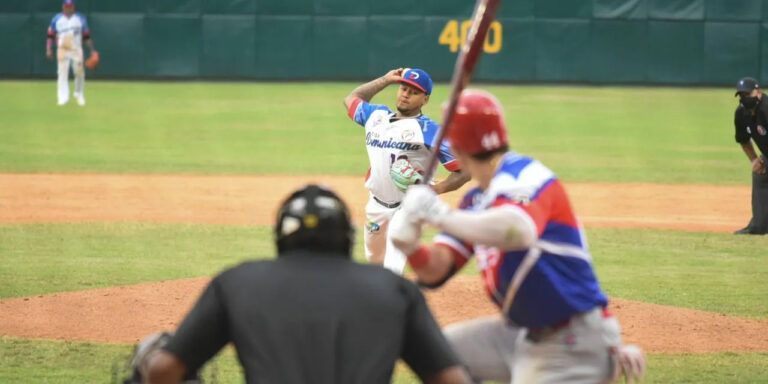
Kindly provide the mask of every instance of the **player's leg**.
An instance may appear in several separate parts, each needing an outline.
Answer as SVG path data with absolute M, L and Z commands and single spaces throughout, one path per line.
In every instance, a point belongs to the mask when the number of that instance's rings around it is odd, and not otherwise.
M 407 259 L 406 255 L 394 246 L 388 234 L 388 224 L 391 219 L 398 211 L 398 209 L 390 209 L 383 225 L 381 229 L 387 233 L 386 242 L 386 250 L 385 250 L 383 266 L 388 269 L 397 274 L 402 275 L 406 264 Z
M 512 368 L 515 344 L 520 332 L 519 328 L 508 325 L 500 315 L 484 317 L 450 325 L 444 328 L 443 332 L 454 350 L 465 365 L 473 380 L 480 381 L 485 381 L 489 380 L 509 383 L 512 379 Z
M 73 52 L 73 69 L 75 81 L 74 82 L 74 96 L 80 106 L 85 105 L 84 90 L 85 76 L 85 72 L 83 58 L 83 53 L 82 49 Z
M 57 97 L 59 106 L 67 103 L 69 99 L 69 86 L 68 81 L 70 65 L 70 61 L 67 52 L 60 48 L 57 51 Z
M 386 228 L 380 227 L 385 222 L 388 208 L 382 206 L 376 202 L 373 198 L 369 198 L 366 208 L 366 223 L 364 229 L 364 245 L 366 258 L 370 263 L 377 264 L 383 264 L 386 247 Z
M 749 226 L 751 233 L 757 233 L 764 234 L 768 233 L 768 174 L 759 174 L 752 172 L 752 219 Z M 763 155 L 763 160 L 767 166 L 768 164 L 768 159 Z
M 614 317 L 604 317 L 601 309 L 574 317 L 569 325 L 537 341 L 532 341 L 527 338 L 527 331 L 523 330 L 519 335 L 513 367 L 514 373 L 513 384 L 542 384 L 546 383 L 591 384 L 608 382 L 614 377 L 616 366 L 614 353 L 621 344 L 620 327 Z

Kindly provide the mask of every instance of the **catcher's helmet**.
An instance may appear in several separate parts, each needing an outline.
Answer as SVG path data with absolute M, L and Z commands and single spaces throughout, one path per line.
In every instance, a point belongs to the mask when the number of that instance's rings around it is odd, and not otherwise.
M 295 249 L 324 252 L 340 252 L 350 256 L 354 237 L 354 227 L 351 222 L 348 208 L 342 200 L 329 189 L 316 185 L 309 185 L 296 191 L 285 200 L 278 211 L 275 232 L 277 247 L 279 253 Z
M 457 106 L 453 116 L 453 122 L 447 135 L 451 147 L 471 155 L 488 152 L 499 149 L 507 145 L 507 133 L 501 105 L 493 95 L 485 91 L 468 89 L 463 91 L 459 98 Z

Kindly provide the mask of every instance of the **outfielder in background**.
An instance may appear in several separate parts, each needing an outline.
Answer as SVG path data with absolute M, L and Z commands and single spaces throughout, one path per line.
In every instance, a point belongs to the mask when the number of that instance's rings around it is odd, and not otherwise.
M 424 70 L 399 68 L 356 88 L 343 100 L 350 118 L 365 128 L 366 144 L 370 165 L 365 184 L 371 195 L 366 206 L 367 222 L 364 233 L 366 258 L 372 263 L 381 264 L 398 274 L 402 274 L 406 261 L 405 256 L 391 244 L 387 237 L 387 229 L 389 221 L 400 205 L 406 189 L 410 185 L 424 182 L 421 175 L 428 165 L 431 145 L 439 129 L 437 124 L 422 113 L 421 109 L 429 100 L 433 84 L 428 74 Z M 440 161 L 451 173 L 445 180 L 433 185 L 431 181 L 426 182 L 437 194 L 456 190 L 469 180 L 469 176 L 462 172 L 446 144 L 440 147 Z M 395 113 L 384 105 L 369 104 L 372 98 L 389 85 L 400 83 L 397 93 Z
M 593 270 L 585 236 L 573 211 L 563 186 L 551 170 L 532 158 L 508 151 L 507 132 L 499 102 L 487 92 L 467 90 L 460 97 L 452 125 L 447 134 L 453 151 L 462 168 L 478 182 L 479 186 L 469 191 L 457 210 L 451 210 L 431 189 L 416 185 L 408 189 L 400 211 L 391 219 L 389 232 L 394 244 L 408 255 L 408 261 L 422 284 L 437 287 L 449 279 L 475 255 L 487 291 L 504 315 L 476 319 L 448 326 L 444 332 L 475 380 L 510 381 L 517 384 L 556 383 L 603 383 L 618 379 L 620 365 L 630 379 L 641 376 L 645 369 L 643 353 L 635 346 L 622 347 L 619 323 L 607 310 L 607 298 L 601 290 Z M 423 222 L 431 224 L 442 230 L 430 248 L 419 244 Z
M 745 234 L 763 235 L 768 233 L 768 175 L 766 170 L 768 147 L 768 100 L 760 88 L 756 79 L 746 76 L 737 83 L 736 95 L 740 97 L 740 102 L 735 111 L 735 139 L 740 145 L 751 163 L 752 177 L 752 218 L 746 227 L 733 232 L 740 235 Z M 753 141 L 763 154 L 758 156 L 753 146 Z
M 92 56 L 99 57 L 95 49 L 86 19 L 82 14 L 75 12 L 75 0 L 64 0 L 62 6 L 62 12 L 55 15 L 47 31 L 46 52 L 46 58 L 53 59 L 53 44 L 55 39 L 57 49 L 56 54 L 58 64 L 57 69 L 58 76 L 57 87 L 57 93 L 58 105 L 66 105 L 69 100 L 69 85 L 68 80 L 70 68 L 74 74 L 74 96 L 79 106 L 84 106 L 86 102 L 84 97 L 85 71 L 83 57 L 83 41 L 89 48 Z

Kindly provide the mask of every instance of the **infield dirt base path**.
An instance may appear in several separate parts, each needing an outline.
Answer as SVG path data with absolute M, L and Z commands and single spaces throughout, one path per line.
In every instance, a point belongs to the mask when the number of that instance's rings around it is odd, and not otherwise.
M 71 175 L 14 175 L 0 175 L 0 223 L 41 222 L 103 222 L 126 221 L 260 225 L 271 225 L 278 202 L 295 188 L 308 182 L 318 182 L 332 187 L 349 203 L 358 224 L 363 223 L 363 210 L 367 197 L 360 178 L 332 176 L 293 177 L 283 176 Z M 164 329 L 173 330 L 207 283 L 208 278 L 196 278 L 4 300 L 0 302 L 0 335 L 24 337 L 111 342 L 135 342 L 149 333 Z M 749 218 L 750 187 L 635 184 L 601 184 L 567 183 L 566 187 L 583 224 L 590 227 L 647 228 L 727 232 L 743 226 Z M 612 299 L 611 309 L 621 321 L 625 341 L 638 343 L 650 352 L 768 351 L 768 323 L 699 311 L 617 299 Z M 441 325 L 485 315 L 495 315 L 497 311 L 486 298 L 479 279 L 469 276 L 459 276 L 444 288 L 426 295 Z M 462 193 L 450 193 L 446 198 L 454 204 Z

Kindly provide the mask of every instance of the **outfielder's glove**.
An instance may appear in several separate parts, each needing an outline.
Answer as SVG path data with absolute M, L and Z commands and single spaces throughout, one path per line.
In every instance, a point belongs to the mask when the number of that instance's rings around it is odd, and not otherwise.
M 407 159 L 399 159 L 392 164 L 390 170 L 390 175 L 394 183 L 400 190 L 405 191 L 409 186 L 423 182 L 423 175 L 416 169 L 413 166 Z
M 91 51 L 91 53 L 87 60 L 85 62 L 85 66 L 89 69 L 93 70 L 98 66 L 100 57 L 98 52 L 96 51 Z

